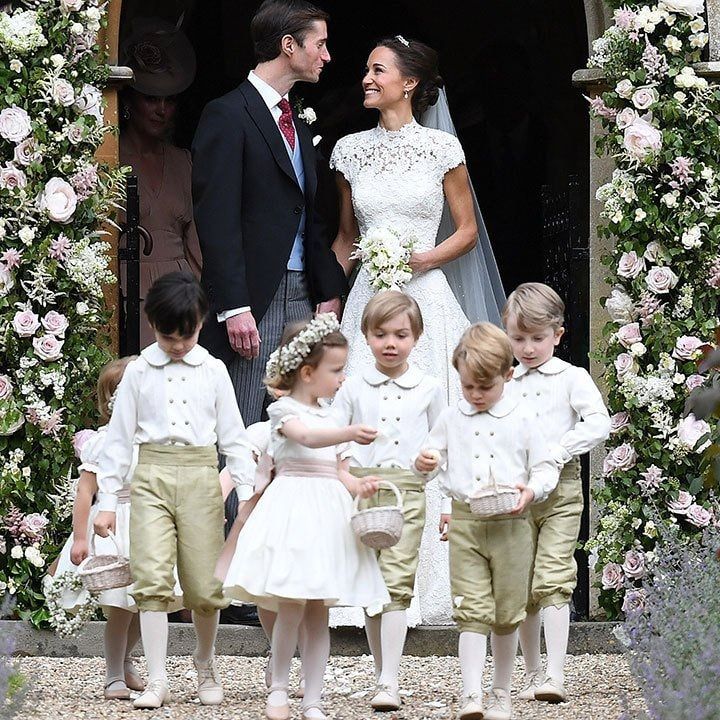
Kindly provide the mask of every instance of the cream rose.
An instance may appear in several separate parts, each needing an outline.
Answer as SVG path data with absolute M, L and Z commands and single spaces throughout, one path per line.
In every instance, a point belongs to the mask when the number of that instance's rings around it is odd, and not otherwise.
M 637 112 L 633 109 L 628 107 L 619 112 L 616 118 L 616 123 L 619 129 L 623 130 L 634 123 L 638 116 Z
M 649 270 L 645 279 L 646 284 L 651 291 L 656 294 L 666 294 L 677 285 L 678 277 L 670 268 L 662 266 L 654 266 Z
M 621 257 L 618 264 L 617 272 L 620 277 L 631 279 L 637 277 L 641 271 L 645 269 L 645 262 L 643 258 L 638 256 L 634 250 L 629 252 L 624 252 Z
M 9 108 L 6 108 L 0 112 L 0 136 L 11 142 L 17 143 L 24 139 L 30 134 L 32 129 L 30 118 L 25 110 L 14 105 Z
M 627 152 L 636 159 L 643 160 L 652 153 L 658 151 L 662 148 L 662 135 L 659 130 L 642 118 L 637 118 L 634 123 L 625 129 L 624 134 L 623 144 Z
M 0 400 L 4 400 L 10 397 L 12 393 L 13 387 L 12 383 L 9 377 L 5 375 L 0 374 Z
M 25 188 L 27 184 L 27 179 L 25 173 L 10 163 L 6 163 L 4 167 L 0 168 L 0 188 L 12 190 Z
M 657 8 L 671 12 L 681 14 L 690 17 L 694 17 L 703 13 L 704 9 L 704 0 L 660 0 Z
M 50 311 L 42 318 L 41 323 L 47 332 L 58 337 L 62 337 L 67 329 L 69 324 L 66 316 L 55 311 Z
M 43 335 L 45 336 L 33 338 L 33 345 L 35 354 L 43 360 L 48 362 L 58 360 L 62 355 L 62 348 L 64 343 L 53 335 Z
M 699 248 L 702 244 L 702 228 L 698 225 L 694 225 L 684 232 L 681 238 L 682 245 L 687 249 L 692 249 Z
M 612 589 L 621 589 L 623 585 L 623 568 L 617 563 L 609 563 L 604 566 L 602 573 L 602 587 L 607 590 Z
M 626 377 L 634 375 L 637 373 L 638 366 L 633 356 L 628 353 L 622 353 L 617 356 L 614 362 L 618 380 L 622 382 Z
M 16 311 L 16 313 L 13 319 L 13 327 L 18 336 L 23 337 L 29 337 L 33 336 L 40 326 L 40 324 L 38 316 L 30 310 Z
M 621 345 L 628 349 L 633 345 L 642 341 L 642 337 L 640 332 L 639 323 L 633 322 L 634 323 L 629 323 L 619 328 L 617 332 L 617 338 Z
M 680 39 L 673 35 L 668 35 L 665 39 L 663 44 L 671 53 L 675 54 L 679 53 L 682 49 L 682 43 Z
M 680 421 L 677 427 L 677 436 L 683 444 L 699 453 L 703 452 L 706 448 L 710 446 L 711 442 L 708 438 L 700 447 L 696 447 L 702 437 L 709 434 L 711 429 L 709 425 L 706 421 L 697 419 L 691 412 L 687 417 Z
M 102 124 L 103 120 L 102 95 L 101 91 L 96 87 L 85 83 L 74 105 L 79 112 L 85 115 L 89 115 L 96 118 L 98 124 Z
M 75 100 L 75 95 L 73 87 L 69 82 L 61 78 L 58 78 L 53 81 L 51 88 L 51 96 L 54 102 L 59 105 L 64 107 L 68 107 L 74 104 Z
M 695 358 L 700 347 L 704 344 L 703 341 L 696 337 L 692 336 L 681 336 L 676 341 L 672 354 L 673 357 L 680 360 L 691 360 Z
M 686 518 L 689 522 L 697 527 L 707 527 L 712 521 L 714 517 L 712 512 L 700 505 L 694 503 L 687 509 Z
M 639 110 L 645 110 L 649 108 L 658 101 L 659 95 L 656 89 L 648 86 L 644 86 L 636 89 L 633 94 L 631 99 L 634 106 Z M 634 123 L 628 123 L 629 126 Z
M 77 196 L 72 186 L 63 179 L 55 177 L 48 181 L 40 198 L 40 209 L 46 212 L 51 220 L 64 224 L 70 222 L 77 206 Z

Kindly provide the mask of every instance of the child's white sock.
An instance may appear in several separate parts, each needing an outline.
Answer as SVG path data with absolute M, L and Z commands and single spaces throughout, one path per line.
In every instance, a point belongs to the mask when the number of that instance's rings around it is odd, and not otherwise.
M 167 613 L 155 611 L 140 611 L 140 623 L 143 646 L 147 664 L 148 678 L 150 682 L 158 680 L 167 685 L 166 661 L 168 636 L 168 620 Z
M 561 606 L 551 606 L 544 609 L 544 616 L 545 640 L 547 652 L 547 675 L 561 682 L 564 682 L 564 667 L 569 635 L 570 615 L 569 603 Z
M 541 669 L 541 658 L 540 647 L 542 617 L 539 610 L 532 613 L 528 613 L 525 620 L 521 624 L 518 631 L 520 645 L 522 652 L 525 668 L 525 673 L 529 675 Z
M 324 676 L 330 652 L 330 639 L 328 623 L 328 609 L 322 601 L 309 601 L 306 606 L 304 617 L 305 635 L 302 650 L 302 659 L 305 676 L 305 689 L 303 706 L 314 706 L 320 704 Z
M 494 666 L 493 688 L 500 688 L 508 692 L 510 691 L 511 679 L 517 652 L 518 640 L 518 636 L 517 632 L 513 632 L 512 634 L 500 635 L 493 634 L 492 639 L 492 646 Z
M 396 691 L 398 684 L 399 668 L 403 652 L 407 631 L 406 610 L 398 610 L 382 614 L 381 627 L 382 670 L 379 680 L 380 684 L 387 685 Z
M 197 644 L 195 653 L 195 657 L 199 662 L 206 663 L 212 658 L 213 654 L 219 620 L 219 611 L 206 616 L 193 610 L 192 615 L 192 619 L 196 634 L 196 640 Z
M 131 620 L 127 632 L 127 641 L 125 657 L 125 663 L 131 663 L 132 661 L 131 654 L 140 639 L 140 628 L 139 613 L 131 613 Z
M 115 690 L 125 685 L 124 674 L 124 664 L 128 642 L 128 631 L 133 615 L 129 612 L 120 608 L 110 608 L 104 631 L 104 649 L 106 664 L 106 688 L 116 683 L 121 683 Z
M 365 627 L 368 643 L 374 662 L 376 680 L 379 680 L 382 670 L 382 652 L 381 637 L 382 615 L 369 616 L 365 613 Z
M 463 695 L 467 696 L 474 692 L 482 695 L 483 690 L 482 683 L 487 650 L 487 635 L 471 632 L 461 632 L 459 639 L 458 651 L 463 687 Z
M 272 683 L 268 703 L 272 705 L 284 705 L 287 701 L 287 693 L 291 660 L 296 650 L 298 638 L 298 629 L 305 610 L 304 605 L 297 603 L 281 603 L 278 611 L 273 630 L 271 650 Z

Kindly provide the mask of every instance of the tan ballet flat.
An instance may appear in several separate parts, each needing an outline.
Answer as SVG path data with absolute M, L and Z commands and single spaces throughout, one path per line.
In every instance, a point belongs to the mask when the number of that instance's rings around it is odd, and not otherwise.
M 267 702 L 265 713 L 267 720 L 290 720 L 291 715 L 289 705 L 286 703 L 282 705 L 272 705 Z
M 105 686 L 103 694 L 106 700 L 129 700 L 131 696 L 130 691 L 127 686 L 114 689 L 110 689 L 112 686 L 124 682 L 119 679 L 113 681 Z

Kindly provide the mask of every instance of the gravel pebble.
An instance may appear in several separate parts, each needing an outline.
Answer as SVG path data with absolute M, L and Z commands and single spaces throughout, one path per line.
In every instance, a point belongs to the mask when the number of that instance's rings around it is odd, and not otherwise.
M 218 707 L 200 707 L 195 696 L 195 680 L 190 657 L 170 657 L 168 661 L 172 697 L 170 704 L 157 711 L 137 711 L 127 702 L 102 700 L 103 663 L 101 659 L 51 658 L 34 657 L 18 659 L 19 670 L 29 679 L 30 691 L 22 715 L 24 719 L 48 720 L 52 718 L 144 720 L 206 719 L 223 720 L 257 720 L 264 717 L 264 658 L 218 657 L 218 666 L 226 692 L 226 702 Z M 623 696 L 633 708 L 643 707 L 640 693 L 630 674 L 624 657 L 619 655 L 581 655 L 568 657 L 566 681 L 572 702 L 555 705 L 515 700 L 513 717 L 517 720 L 590 720 L 601 717 L 605 720 L 617 720 L 621 714 Z M 375 716 L 395 720 L 436 720 L 454 718 L 458 708 L 460 685 L 459 663 L 456 657 L 408 657 L 403 659 L 401 685 L 404 702 L 401 711 Z M 373 665 L 370 656 L 332 657 L 326 675 L 324 702 L 327 715 L 336 720 L 357 720 L 374 716 L 369 706 L 373 683 Z M 521 662 L 518 658 L 512 686 L 517 689 L 522 681 Z M 294 661 L 291 687 L 296 687 L 298 664 Z M 299 717 L 299 700 L 292 700 L 293 717 Z M 144 673 L 144 662 L 137 660 L 138 668 Z M 491 678 L 491 667 L 489 662 L 485 678 Z

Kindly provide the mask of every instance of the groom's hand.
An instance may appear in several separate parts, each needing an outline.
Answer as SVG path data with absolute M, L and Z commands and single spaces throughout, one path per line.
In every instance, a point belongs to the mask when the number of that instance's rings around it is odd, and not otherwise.
M 316 314 L 328 313 L 333 312 L 340 321 L 341 317 L 342 306 L 340 298 L 333 298 L 333 299 L 319 303 L 316 309 Z
M 229 340 L 231 346 L 234 351 L 239 353 L 244 358 L 249 359 L 258 357 L 259 353 L 260 338 L 258 332 L 255 320 L 251 312 L 247 311 L 226 319 L 226 327 Z

